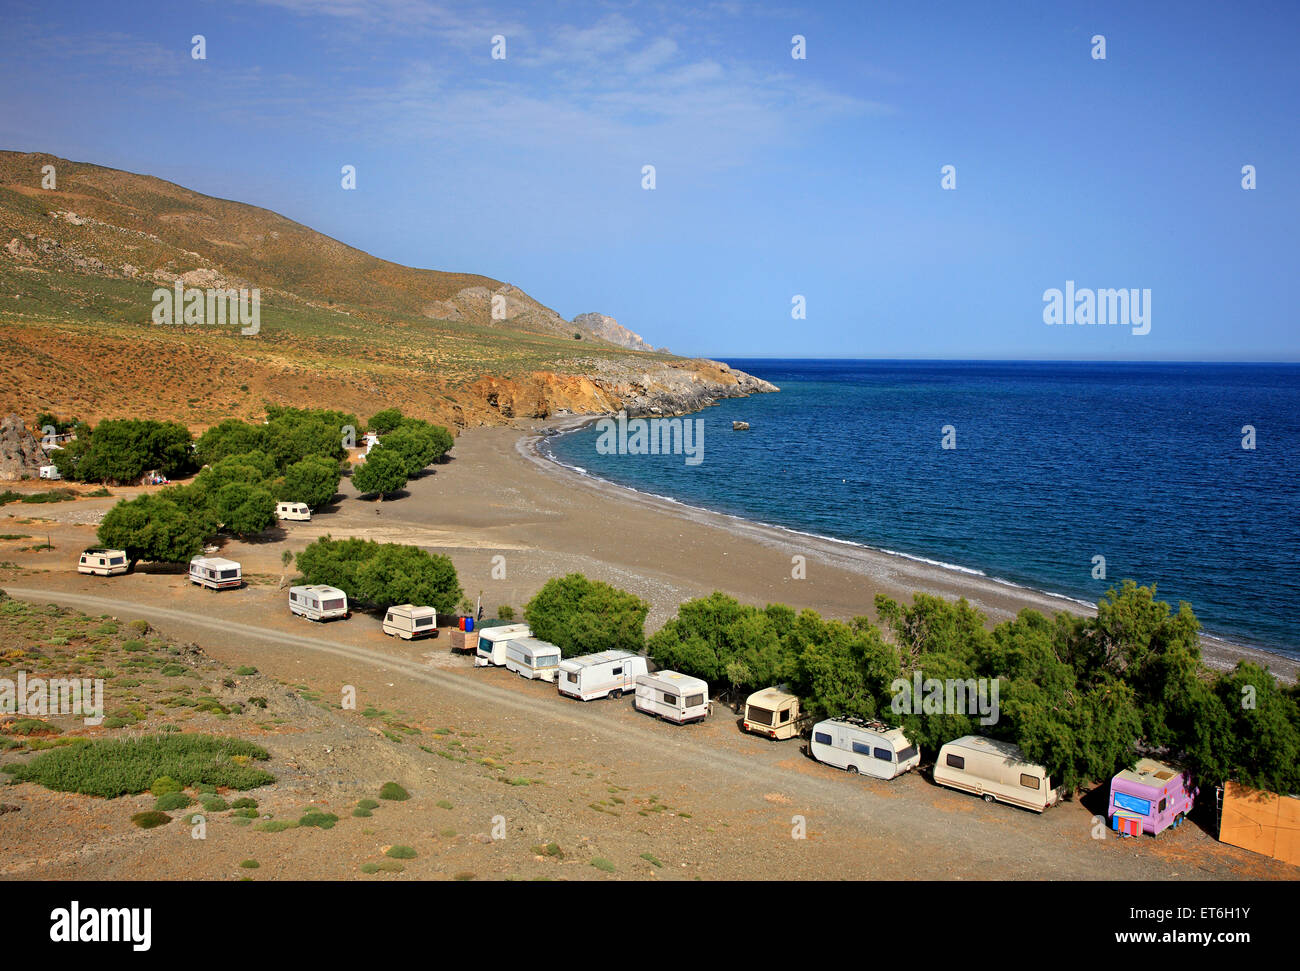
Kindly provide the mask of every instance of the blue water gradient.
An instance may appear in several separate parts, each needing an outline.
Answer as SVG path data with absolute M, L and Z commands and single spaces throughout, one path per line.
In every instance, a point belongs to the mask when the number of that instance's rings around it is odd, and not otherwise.
M 937 561 L 1091 602 L 1122 577 L 1157 584 L 1161 599 L 1190 601 L 1208 632 L 1300 656 L 1295 616 L 1300 594 L 1300 504 L 1297 500 L 1300 432 L 1300 364 L 1249 364 L 732 360 L 728 363 L 780 385 L 782 392 L 723 402 L 695 416 L 704 422 L 704 461 L 692 467 L 683 456 L 598 455 L 595 426 L 551 439 L 544 448 L 558 460 L 614 482 L 710 509 Z M 1107 581 L 1092 579 L 1095 555 L 1105 556 Z M 954 427 L 957 449 L 941 449 L 944 425 Z M 1245 425 L 1255 428 L 1255 450 L 1242 448 Z M 733 419 L 751 422 L 750 432 L 732 432 Z

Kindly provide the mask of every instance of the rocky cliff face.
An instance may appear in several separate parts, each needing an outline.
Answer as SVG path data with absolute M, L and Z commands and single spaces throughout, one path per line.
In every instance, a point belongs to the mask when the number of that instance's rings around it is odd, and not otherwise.
M 581 314 L 573 318 L 572 324 L 579 330 L 612 344 L 634 350 L 652 351 L 655 349 L 637 334 L 620 325 L 615 318 L 602 314 L 593 312 Z
M 630 374 L 624 364 L 598 360 L 589 361 L 588 373 L 578 376 L 539 372 L 520 378 L 484 377 L 468 389 L 500 418 L 548 418 L 564 411 L 576 415 L 609 414 L 625 409 L 630 416 L 672 416 L 697 411 L 722 399 L 780 390 L 775 385 L 719 362 L 701 359 L 653 362 Z
M 48 457 L 16 414 L 8 414 L 0 422 L 0 481 L 13 481 L 39 477 L 40 466 L 50 464 Z

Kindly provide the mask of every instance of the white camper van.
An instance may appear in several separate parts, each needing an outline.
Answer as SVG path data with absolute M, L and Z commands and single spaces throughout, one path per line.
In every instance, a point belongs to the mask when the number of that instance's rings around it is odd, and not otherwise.
M 409 640 L 430 636 L 436 637 L 438 633 L 436 609 L 430 606 L 417 606 L 409 604 L 391 606 L 386 613 L 382 630 L 387 634 Z
M 506 647 L 508 642 L 515 639 L 531 637 L 532 631 L 528 624 L 519 623 L 488 628 L 478 628 L 478 641 L 474 661 L 475 667 L 494 666 L 504 666 L 506 662 Z
M 49 480 L 59 480 L 63 478 L 56 465 L 50 465 L 44 465 L 39 467 L 39 478 Z
M 291 612 L 314 621 L 320 621 L 349 616 L 346 593 L 336 588 L 324 585 L 291 586 L 289 602 Z
M 919 749 L 908 740 L 900 728 L 892 728 L 878 721 L 867 721 L 850 716 L 818 722 L 813 728 L 808 752 L 819 761 L 848 771 L 853 774 L 862 774 L 888 780 L 916 768 L 920 761 Z
M 560 647 L 530 636 L 511 639 L 506 642 L 505 659 L 505 667 L 525 678 L 555 682 L 561 656 Z
M 189 564 L 189 578 L 192 583 L 214 590 L 238 588 L 243 585 L 241 565 L 235 561 L 217 557 L 194 557 Z
M 297 502 L 277 502 L 276 511 L 276 518 L 281 521 L 311 521 L 311 510 L 305 503 Z
M 799 698 L 785 690 L 783 686 L 765 688 L 750 695 L 746 701 L 741 721 L 742 728 L 746 731 L 766 737 L 772 740 L 781 740 L 796 737 L 806 725 L 806 720 L 802 717 Z
M 636 679 L 634 704 L 637 710 L 680 724 L 703 720 L 710 712 L 709 690 L 706 681 L 668 670 L 663 670 L 652 674 L 639 675 Z
M 120 549 L 91 548 L 84 550 L 79 559 L 78 572 L 84 574 L 106 576 L 125 574 L 129 567 L 126 552 Z
M 934 780 L 937 784 L 982 796 L 986 802 L 1001 801 L 1040 813 L 1060 800 L 1060 793 L 1051 787 L 1046 771 L 1042 766 L 1025 761 L 1021 750 L 1013 744 L 977 736 L 966 736 L 943 744 L 935 765 Z
M 624 692 L 635 690 L 635 677 L 647 673 L 647 662 L 645 657 L 621 650 L 610 650 L 604 652 L 563 660 L 559 664 L 557 686 L 559 693 L 585 701 L 608 697 L 620 698 Z

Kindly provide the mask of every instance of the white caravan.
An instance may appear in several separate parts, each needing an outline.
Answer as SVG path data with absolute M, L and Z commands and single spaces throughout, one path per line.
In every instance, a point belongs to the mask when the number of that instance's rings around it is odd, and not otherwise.
M 60 480 L 62 477 L 56 465 L 45 465 L 39 467 L 39 478 L 49 480 Z
M 292 613 L 317 622 L 335 618 L 349 616 L 346 593 L 336 588 L 324 585 L 291 586 L 289 604 Z
M 703 720 L 710 712 L 709 690 L 706 681 L 669 670 L 663 670 L 652 674 L 643 674 L 636 678 L 634 703 L 637 710 L 680 724 Z
M 781 686 L 765 688 L 749 695 L 745 703 L 741 724 L 744 731 L 764 736 L 772 740 L 781 740 L 796 737 L 805 726 L 807 719 L 801 713 L 800 700 Z
M 486 628 L 479 628 L 477 632 L 479 636 L 474 661 L 475 667 L 491 666 L 504 666 L 506 662 L 506 646 L 509 641 L 533 636 L 528 624 L 520 623 Z
M 281 521 L 311 521 L 311 510 L 305 503 L 297 502 L 277 502 L 276 511 L 276 518 Z
M 843 717 L 819 722 L 813 727 L 809 752 L 818 761 L 846 770 L 853 774 L 862 774 L 888 780 L 916 768 L 920 761 L 919 749 L 908 740 L 900 728 L 892 728 L 877 721 L 868 722 L 854 717 Z
M 525 678 L 555 682 L 561 656 L 560 647 L 530 636 L 511 639 L 506 642 L 505 667 Z
M 1047 772 L 1042 766 L 1025 761 L 1022 751 L 1014 744 L 971 735 L 943 744 L 935 764 L 934 781 L 939 785 L 982 796 L 986 802 L 1001 801 L 1040 813 L 1060 800 L 1060 793 L 1051 787 Z
M 84 550 L 79 559 L 78 572 L 84 574 L 103 576 L 109 576 L 127 573 L 129 567 L 126 552 L 120 549 L 91 548 Z
M 621 650 L 611 650 L 564 660 L 559 663 L 559 674 L 557 685 L 559 693 L 585 701 L 607 697 L 620 698 L 624 692 L 635 690 L 635 677 L 647 673 L 647 662 L 645 657 Z
M 382 629 L 387 634 L 408 640 L 438 635 L 436 609 L 430 606 L 417 606 L 409 604 L 391 606 L 386 613 Z
M 241 566 L 239 562 L 217 557 L 195 557 L 190 561 L 188 575 L 191 582 L 209 589 L 216 590 L 241 587 L 243 583 Z

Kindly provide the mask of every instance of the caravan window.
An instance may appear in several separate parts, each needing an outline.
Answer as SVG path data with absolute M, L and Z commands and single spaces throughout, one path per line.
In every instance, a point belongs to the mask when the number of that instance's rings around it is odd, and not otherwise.
M 1161 799 L 1158 805 L 1158 812 L 1163 813 L 1166 809 L 1166 799 Z
M 229 569 L 221 572 L 220 577 L 222 579 L 233 579 L 238 577 L 239 573 L 238 567 L 234 569 Z
M 566 679 L 571 683 L 576 684 L 578 681 L 578 676 L 576 672 L 566 671 L 565 674 Z
M 900 763 L 907 761 L 916 755 L 917 751 L 916 746 L 909 746 L 897 752 L 897 758 Z
M 1020 782 L 1023 787 L 1031 788 L 1037 790 L 1040 786 L 1040 781 L 1037 777 L 1027 774 L 1022 773 L 1020 776 Z
M 869 743 L 854 741 L 851 744 L 851 749 L 855 754 L 872 755 L 872 749 Z
M 334 600 L 325 601 L 322 608 L 328 610 L 341 609 L 344 605 L 344 600 L 340 599 L 332 599 Z
M 772 712 L 766 709 L 750 706 L 748 713 L 749 720 L 757 724 L 770 726 L 772 723 Z
M 665 693 L 663 695 L 663 702 L 670 705 L 676 706 L 678 700 L 677 696 Z
M 893 754 L 889 749 L 878 747 L 874 749 L 873 754 L 876 759 L 888 762 L 892 762 Z
M 422 618 L 417 618 L 415 622 L 415 626 L 420 627 L 432 626 L 434 618 L 430 617 L 424 617 Z
M 823 732 L 814 732 L 814 741 L 820 744 L 831 745 L 832 743 L 832 739 L 830 734 Z
M 125 559 L 122 557 L 114 557 L 110 559 L 109 564 L 114 566 L 121 565 L 125 563 Z
M 948 754 L 946 757 L 946 764 L 950 767 L 960 770 L 964 770 L 964 757 L 952 754 Z
M 694 707 L 702 705 L 704 702 L 704 698 L 703 694 L 687 696 L 686 703 L 686 707 Z
M 612 675 L 620 675 L 623 673 L 623 669 L 621 666 L 613 669 L 612 671 Z
M 779 714 L 779 719 L 781 723 L 785 723 L 789 721 L 790 717 L 790 709 L 783 709 Z

